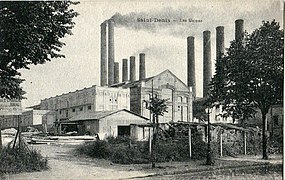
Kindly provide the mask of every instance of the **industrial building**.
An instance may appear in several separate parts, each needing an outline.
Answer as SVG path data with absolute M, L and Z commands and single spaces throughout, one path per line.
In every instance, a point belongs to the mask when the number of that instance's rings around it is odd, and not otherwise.
M 114 88 L 105 86 L 105 87 L 98 86 L 94 86 L 71 92 L 53 97 L 48 98 L 41 100 L 40 107 L 41 110 L 49 110 L 54 112 L 54 128 L 57 133 L 61 133 L 62 129 L 60 127 L 62 121 L 66 121 L 72 118 L 72 117 L 91 112 L 113 111 L 116 110 L 125 109 L 130 110 L 130 94 L 129 89 L 125 88 Z
M 2 121 L 1 128 L 4 129 L 9 128 L 13 128 L 18 127 L 18 124 L 21 119 L 21 126 L 24 130 L 25 129 L 30 126 L 35 127 L 40 130 L 45 131 L 46 131 L 47 128 L 52 126 L 54 117 L 48 110 L 27 110 L 23 112 L 21 116 L 15 115 L 6 116 Z
M 92 111 L 110 111 L 122 109 L 130 110 L 130 103 L 129 105 L 130 98 L 130 94 L 129 89 L 125 88 L 118 88 L 95 86 L 71 92 L 53 97 L 48 98 L 41 100 L 40 107 L 41 110 L 51 110 L 56 112 L 56 121 L 60 121 L 67 120 L 77 115 L 85 113 Z
M 152 77 L 131 82 L 125 82 L 113 85 L 112 87 L 118 87 L 129 88 L 131 97 L 130 102 L 130 110 L 145 117 L 151 118 L 151 114 L 147 107 L 147 103 L 150 99 L 152 95 L 156 96 L 162 99 L 167 99 L 167 111 L 169 112 L 164 113 L 164 116 L 159 117 L 159 122 L 162 123 L 183 121 L 186 122 L 192 121 L 192 93 L 188 87 L 169 70 L 166 70 L 161 73 L 157 75 Z
M 129 59 L 123 57 L 122 62 L 121 83 L 120 81 L 119 62 L 115 60 L 114 23 L 112 20 L 107 20 L 101 24 L 101 37 L 100 86 L 94 85 L 90 87 L 41 100 L 40 104 L 33 107 L 34 109 L 46 111 L 46 115 L 42 117 L 41 121 L 44 129 L 54 128 L 59 134 L 64 130 L 76 130 L 80 134 L 91 133 L 89 134 L 100 133 L 115 136 L 123 134 L 134 133 L 133 136 L 143 140 L 147 133 L 142 127 L 147 127 L 152 118 L 150 111 L 147 108 L 147 103 L 150 99 L 152 95 L 163 99 L 167 99 L 167 112 L 158 118 L 160 123 L 165 123 L 194 122 L 192 106 L 194 100 L 202 100 L 196 96 L 196 92 L 195 51 L 195 37 L 191 36 L 187 37 L 187 85 L 173 74 L 170 70 L 166 70 L 152 77 L 147 77 L 145 63 L 146 54 L 140 53 L 138 58 L 139 74 L 136 74 L 136 57 L 131 55 Z M 207 30 L 203 32 L 203 98 L 207 98 L 208 86 L 212 77 L 211 36 L 211 32 Z M 219 25 L 216 29 L 216 59 L 221 58 L 224 53 L 224 27 Z M 232 118 L 221 118 L 222 111 L 222 107 L 213 107 L 210 112 L 210 123 L 233 123 Z M 240 19 L 235 22 L 236 28 L 236 39 L 243 39 L 243 20 Z M 137 117 L 123 120 L 123 116 L 128 117 Z M 116 115 L 120 115 L 118 119 L 114 118 Z M 109 122 L 104 119 L 112 118 Z M 125 133 L 121 130 L 125 127 Z M 15 128 L 18 123 L 14 123 Z

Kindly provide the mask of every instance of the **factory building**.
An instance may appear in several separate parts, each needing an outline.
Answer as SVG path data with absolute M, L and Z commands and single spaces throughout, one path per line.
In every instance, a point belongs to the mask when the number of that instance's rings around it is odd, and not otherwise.
M 57 96 L 48 98 L 41 100 L 40 107 L 41 110 L 51 110 L 56 112 L 56 121 L 60 121 L 67 120 L 77 115 L 93 111 L 110 111 L 122 109 L 130 110 L 130 103 L 129 105 L 130 98 L 130 94 L 129 89 L 95 86 L 71 92 Z
M 51 127 L 53 124 L 53 120 L 52 122 L 53 116 L 53 114 L 46 110 L 25 110 L 27 111 L 23 111 L 21 116 L 14 115 L 8 116 L 5 117 L 2 121 L 1 127 L 2 129 L 11 128 L 17 128 L 18 126 L 19 121 L 21 121 L 21 126 L 24 131 L 27 127 L 35 127 L 40 130 L 46 131 L 47 127 Z
M 153 92 L 153 95 L 161 99 L 167 99 L 167 111 L 163 116 L 159 117 L 159 123 L 176 122 L 181 121 L 188 122 L 192 121 L 192 93 L 187 85 L 186 85 L 169 70 L 166 70 L 161 73 L 155 76 L 148 78 L 135 81 L 125 82 L 113 85 L 112 87 L 121 87 L 130 89 L 130 110 L 145 117 L 151 119 L 151 114 L 147 107 L 147 101 L 149 101 Z
M 61 131 L 61 125 L 66 124 L 71 120 L 74 120 L 68 124 L 83 122 L 86 114 L 93 114 L 96 121 L 100 121 L 95 114 L 104 112 L 108 113 L 125 109 L 124 114 L 129 113 L 133 113 L 148 119 L 152 119 L 150 111 L 147 108 L 147 101 L 149 101 L 152 95 L 156 96 L 162 99 L 167 99 L 167 113 L 158 118 L 160 123 L 177 122 L 194 122 L 193 117 L 192 106 L 193 100 L 199 100 L 196 96 L 195 47 L 195 37 L 191 36 L 187 38 L 187 85 L 178 78 L 170 71 L 166 70 L 153 77 L 146 77 L 147 68 L 145 66 L 145 53 L 139 53 L 139 75 L 136 74 L 136 57 L 131 55 L 129 59 L 122 58 L 122 73 L 119 72 L 120 63 L 115 61 L 114 29 L 115 25 L 112 20 L 107 20 L 101 24 L 101 33 L 100 86 L 95 85 L 91 87 L 44 99 L 41 102 L 37 109 L 50 111 L 49 118 L 44 118 L 44 123 L 47 124 L 47 122 L 56 124 L 58 130 Z M 211 38 L 211 31 L 203 31 L 203 98 L 207 97 L 208 87 L 210 81 L 212 77 Z M 217 33 L 216 38 L 216 59 L 221 58 L 224 53 L 224 27 L 220 26 L 216 28 Z M 232 121 L 229 119 L 219 119 L 217 115 L 222 113 L 220 107 L 215 107 L 211 112 L 211 123 L 216 121 L 227 123 Z M 236 23 L 236 39 L 241 39 L 243 36 L 243 21 L 239 19 Z M 130 124 L 142 124 L 147 123 L 146 121 L 129 121 Z M 121 75 L 122 82 L 120 82 L 120 73 Z
M 151 119 L 151 114 L 146 105 L 148 104 L 145 102 L 150 100 L 153 91 L 154 95 L 162 99 L 168 99 L 167 104 L 167 112 L 163 116 L 159 117 L 159 122 L 163 123 L 183 121 L 186 122 L 192 121 L 192 107 L 193 95 L 191 90 L 196 77 L 192 78 L 192 84 L 188 82 L 189 87 L 185 84 L 170 71 L 166 70 L 155 76 L 147 78 L 146 73 L 145 61 L 146 61 L 144 53 L 140 53 L 138 59 L 139 75 L 136 74 L 136 68 L 137 64 L 135 56 L 130 56 L 130 59 L 122 58 L 122 82 L 119 82 L 119 62 L 115 62 L 114 53 L 115 49 L 114 40 L 114 22 L 111 20 L 107 20 L 101 24 L 101 67 L 100 65 L 101 76 L 100 81 L 102 86 L 108 85 L 109 87 L 118 88 L 129 89 L 130 97 L 129 105 L 131 111 L 144 117 Z M 194 58 L 191 58 L 191 69 L 194 70 Z M 196 74 L 193 71 L 191 75 Z M 190 52 L 191 57 L 194 57 L 191 53 Z M 108 83 L 107 80 L 107 74 L 108 76 Z

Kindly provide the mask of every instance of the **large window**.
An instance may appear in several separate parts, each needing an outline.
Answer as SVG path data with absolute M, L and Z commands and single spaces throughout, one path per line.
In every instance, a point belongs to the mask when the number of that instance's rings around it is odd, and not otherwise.
M 118 126 L 118 136 L 130 136 L 130 126 Z

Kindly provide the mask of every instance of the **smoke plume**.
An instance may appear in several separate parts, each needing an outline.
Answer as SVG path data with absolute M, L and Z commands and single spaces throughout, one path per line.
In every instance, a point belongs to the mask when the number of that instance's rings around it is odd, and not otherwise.
M 268 19 L 262 19 L 264 14 L 268 14 L 268 10 L 254 11 L 255 12 L 247 11 L 243 11 L 243 14 L 238 13 L 241 9 L 237 9 L 234 11 L 228 11 L 226 2 L 224 5 L 212 6 L 205 8 L 205 5 L 202 10 L 201 7 L 191 6 L 190 8 L 182 7 L 175 9 L 171 7 L 167 7 L 160 9 L 155 9 L 143 12 L 132 12 L 128 14 L 124 14 L 117 13 L 113 15 L 110 19 L 114 21 L 116 27 L 124 27 L 128 29 L 139 31 L 139 30 L 148 32 L 153 33 L 161 33 L 169 35 L 176 37 L 184 38 L 188 36 L 201 36 L 203 31 L 208 30 L 215 32 L 215 26 L 224 26 L 228 24 L 234 24 L 235 19 L 243 18 L 248 24 L 246 25 L 250 28 L 256 28 L 256 25 L 250 24 L 253 17 L 260 17 L 260 25 L 262 21 Z M 232 16 L 232 14 L 239 14 L 239 16 L 237 17 Z M 267 9 L 276 9 L 276 7 L 271 7 Z M 279 15 L 273 13 L 275 17 Z M 276 4 L 272 4 L 271 6 L 276 6 Z

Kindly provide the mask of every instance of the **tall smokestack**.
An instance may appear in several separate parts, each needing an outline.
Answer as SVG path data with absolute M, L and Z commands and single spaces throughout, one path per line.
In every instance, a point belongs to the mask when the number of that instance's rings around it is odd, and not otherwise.
M 125 82 L 129 80 L 128 77 L 128 59 L 123 59 L 122 62 L 123 62 L 122 65 L 122 82 Z
M 187 38 L 187 85 L 188 87 L 192 87 L 193 96 L 195 99 L 196 95 L 196 90 L 195 73 L 195 49 L 194 42 L 195 38 L 191 36 Z
M 135 56 L 131 56 L 130 59 L 130 81 L 132 82 L 136 80 L 136 69 Z
M 114 21 L 112 20 L 108 20 L 108 85 L 112 85 L 114 82 Z
M 211 32 L 209 31 L 204 31 L 203 34 L 203 66 L 204 68 L 203 73 L 203 97 L 206 97 L 208 92 L 208 86 L 211 79 L 212 74 L 211 61 L 211 39 L 210 41 Z
M 101 64 L 100 71 L 101 69 L 100 85 L 102 86 L 106 86 L 107 84 L 107 49 L 106 45 L 107 47 L 106 32 L 106 24 L 104 21 L 101 25 Z
M 145 79 L 145 73 L 146 75 L 145 70 L 145 54 L 144 53 L 140 53 L 139 56 L 139 62 L 140 60 L 139 65 L 139 80 Z
M 240 41 L 243 40 L 244 34 L 244 29 L 243 25 L 244 21 L 245 20 L 239 19 L 235 21 L 235 39 L 236 41 Z
M 119 62 L 114 62 L 114 84 L 119 83 Z
M 216 28 L 216 60 L 220 59 L 224 53 L 224 28 L 223 26 L 219 26 L 217 27 Z

